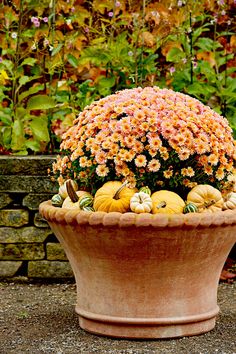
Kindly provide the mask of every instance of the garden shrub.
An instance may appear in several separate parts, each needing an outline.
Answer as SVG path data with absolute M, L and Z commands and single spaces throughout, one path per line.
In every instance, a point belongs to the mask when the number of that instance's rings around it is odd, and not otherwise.
M 25 154 L 30 153 L 57 153 L 62 134 L 72 123 L 77 114 L 93 101 L 126 88 L 152 86 L 168 87 L 188 94 L 199 99 L 227 118 L 236 132 L 236 58 L 235 53 L 236 43 L 235 26 L 236 0 L 179 1 L 173 0 L 146 1 L 122 0 L 118 1 L 112 0 L 49 0 L 4 0 L 0 6 L 0 139 L 1 153 Z

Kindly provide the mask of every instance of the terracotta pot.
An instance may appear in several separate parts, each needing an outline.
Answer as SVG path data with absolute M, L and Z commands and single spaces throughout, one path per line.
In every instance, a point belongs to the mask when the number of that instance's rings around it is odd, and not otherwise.
M 220 274 L 228 254 L 236 241 L 236 209 L 211 213 L 196 213 L 181 215 L 150 214 L 87 212 L 56 208 L 48 202 L 40 204 L 40 212 L 48 222 L 64 248 L 74 272 L 78 290 L 76 310 L 79 316 L 80 326 L 87 331 L 107 336 L 133 338 L 164 338 L 194 335 L 206 332 L 214 328 L 216 316 L 219 310 L 217 303 L 217 290 Z

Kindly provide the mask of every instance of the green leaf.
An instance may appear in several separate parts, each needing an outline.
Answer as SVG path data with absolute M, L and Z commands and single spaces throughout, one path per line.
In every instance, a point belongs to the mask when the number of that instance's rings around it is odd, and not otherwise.
M 23 101 L 23 100 L 29 96 L 30 96 L 38 92 L 44 88 L 44 86 L 42 85 L 39 85 L 31 87 L 30 86 L 29 90 L 22 92 L 23 93 L 19 95 L 18 100 L 19 103 Z
M 7 126 L 10 126 L 12 123 L 12 117 L 8 114 L 4 113 L 6 112 L 0 111 L 0 121 Z
M 207 28 L 200 27 L 198 28 L 197 29 L 193 31 L 192 37 L 193 43 L 194 43 L 197 38 L 204 32 L 208 31 L 211 29 Z
M 18 119 L 14 121 L 12 129 L 12 136 L 11 147 L 13 151 L 19 151 L 24 150 L 25 136 L 23 124 L 19 119 Z
M 18 89 L 22 86 L 29 82 L 33 80 L 35 80 L 41 77 L 39 76 L 35 76 L 31 77 L 27 76 L 22 76 L 21 78 L 20 76 L 19 83 L 20 84 L 18 88 Z
M 24 59 L 24 61 L 19 65 L 21 66 L 25 65 L 34 66 L 34 65 L 37 61 L 37 59 L 33 58 L 28 58 Z
M 212 51 L 217 48 L 222 47 L 220 43 L 213 40 L 209 38 L 204 37 L 200 37 L 202 38 L 199 38 L 195 44 L 195 45 L 204 51 Z
M 166 60 L 169 62 L 177 63 L 186 56 L 185 55 L 185 54 L 181 49 L 174 47 L 173 48 L 172 47 L 168 53 L 167 52 Z
M 115 84 L 115 77 L 108 78 L 104 77 L 102 77 L 99 81 L 99 87 L 102 88 L 110 88 L 114 86 Z
M 95 45 L 99 44 L 104 43 L 104 42 L 106 38 L 104 37 L 98 37 L 96 38 L 91 41 L 91 45 Z
M 53 98 L 46 95 L 36 95 L 38 96 L 34 96 L 29 99 L 27 105 L 27 110 L 46 110 L 52 108 L 54 108 L 56 104 Z
M 72 54 L 68 54 L 67 57 L 69 63 L 75 68 L 79 67 L 78 66 L 78 59 L 73 56 Z
M 29 140 L 27 142 L 26 140 L 25 146 L 33 151 L 37 152 L 40 151 L 40 143 L 39 141 Z
M 61 44 L 58 44 L 58 46 L 52 50 L 51 56 L 52 55 L 53 56 L 57 54 L 61 49 L 63 47 L 63 43 L 59 43 Z
M 4 127 L 2 131 L 2 141 L 5 148 L 10 148 L 11 141 L 12 135 L 12 131 L 11 127 Z
M 48 129 L 48 123 L 47 116 L 43 116 L 41 117 L 36 117 L 31 121 L 30 125 L 34 138 L 39 141 L 49 142 L 50 140 Z

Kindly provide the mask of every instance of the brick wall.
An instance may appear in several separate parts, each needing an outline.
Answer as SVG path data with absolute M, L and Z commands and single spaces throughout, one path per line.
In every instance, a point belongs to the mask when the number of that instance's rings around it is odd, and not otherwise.
M 50 168 L 55 157 L 51 156 L 32 156 L 28 157 L 18 156 L 0 156 L 0 278 L 7 278 L 17 276 L 24 276 L 30 278 L 73 278 L 73 274 L 64 252 L 61 246 L 48 226 L 47 222 L 40 217 L 38 210 L 38 206 L 42 201 L 50 199 L 52 195 L 57 193 L 57 185 L 51 181 L 47 174 L 48 167 Z

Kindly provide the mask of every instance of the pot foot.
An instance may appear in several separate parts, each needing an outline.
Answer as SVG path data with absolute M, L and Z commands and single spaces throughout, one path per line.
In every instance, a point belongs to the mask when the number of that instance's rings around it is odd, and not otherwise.
M 99 335 L 119 338 L 138 339 L 157 339 L 172 338 L 188 336 L 192 336 L 205 333 L 211 330 L 215 327 L 215 318 L 210 319 L 203 321 L 195 323 L 178 324 L 174 325 L 131 325 L 115 323 L 106 323 L 92 320 L 81 317 L 79 319 L 80 327 L 86 331 L 95 334 Z
M 182 317 L 152 318 L 133 318 L 117 317 L 92 313 L 81 309 L 78 305 L 75 309 L 79 316 L 79 323 L 81 328 L 89 332 L 100 335 L 114 337 L 118 338 L 143 339 L 173 338 L 178 337 L 198 335 L 214 329 L 216 317 L 219 311 L 219 307 L 218 306 L 214 309 L 206 313 Z

